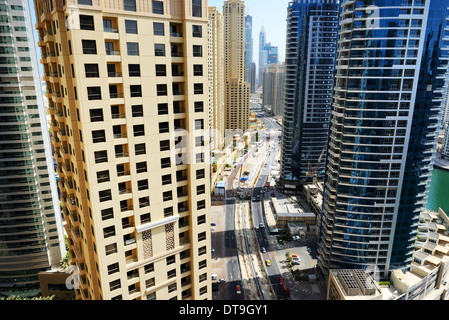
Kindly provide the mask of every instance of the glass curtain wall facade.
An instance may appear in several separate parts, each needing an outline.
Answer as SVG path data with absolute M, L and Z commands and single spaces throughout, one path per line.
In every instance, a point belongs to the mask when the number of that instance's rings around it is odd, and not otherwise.
M 440 124 L 440 118 L 444 96 L 444 75 L 447 69 L 447 51 L 442 50 L 449 4 L 436 0 L 382 0 L 361 1 L 343 1 L 340 22 L 335 83 L 320 232 L 318 268 L 327 276 L 330 268 L 352 268 L 365 269 L 375 266 L 380 276 L 387 276 L 388 270 L 405 267 L 411 262 L 420 212 L 425 209 Z
M 37 273 L 58 268 L 60 259 L 65 253 L 64 239 L 51 152 L 50 141 L 45 116 L 45 112 L 33 34 L 33 28 L 28 1 L 16 0 L 0 0 L 0 7 L 0 181 L 0 296 L 18 295 L 24 297 L 30 297 L 41 294 Z
M 295 0 L 288 6 L 286 56 L 286 72 L 281 167 L 281 177 L 286 193 L 288 190 L 288 186 L 311 180 L 307 173 L 310 165 L 315 168 L 327 141 L 328 134 L 337 41 L 339 1 L 303 1 Z M 324 157 L 318 167 L 318 176 L 323 177 L 325 162 Z

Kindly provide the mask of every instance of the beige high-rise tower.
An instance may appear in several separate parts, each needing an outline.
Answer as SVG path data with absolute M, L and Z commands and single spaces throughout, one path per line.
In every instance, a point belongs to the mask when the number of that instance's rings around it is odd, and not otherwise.
M 243 1 L 239 0 L 228 0 L 224 2 L 223 11 L 225 22 L 225 81 L 226 129 L 248 131 L 249 123 L 250 84 L 246 81 L 245 60 L 245 5 Z
M 211 299 L 210 192 L 208 153 L 203 139 L 208 127 L 207 31 L 208 23 L 207 0 L 138 1 L 134 0 L 35 0 L 37 27 L 41 40 L 42 57 L 53 128 L 57 138 L 53 142 L 61 183 L 61 194 L 72 263 L 78 267 L 80 283 L 76 291 L 77 299 L 124 299 L 128 300 Z
M 211 132 L 211 150 L 221 150 L 224 144 L 225 124 L 225 116 L 224 83 L 225 79 L 224 74 L 224 20 L 222 13 L 220 13 L 216 7 L 209 7 L 208 10 L 209 15 L 208 34 L 208 61 L 209 101 L 209 125 Z

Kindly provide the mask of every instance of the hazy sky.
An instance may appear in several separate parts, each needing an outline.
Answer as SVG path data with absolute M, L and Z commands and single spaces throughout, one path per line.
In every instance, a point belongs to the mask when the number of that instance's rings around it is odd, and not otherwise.
M 252 32 L 254 52 L 253 59 L 258 67 L 259 34 L 262 25 L 264 25 L 267 37 L 266 41 L 279 48 L 279 60 L 284 62 L 285 58 L 286 30 L 286 25 L 287 9 L 288 3 L 292 0 L 245 0 L 246 14 L 252 15 L 253 21 L 253 32 Z M 223 6 L 224 0 L 208 0 L 208 6 L 216 6 L 223 14 Z

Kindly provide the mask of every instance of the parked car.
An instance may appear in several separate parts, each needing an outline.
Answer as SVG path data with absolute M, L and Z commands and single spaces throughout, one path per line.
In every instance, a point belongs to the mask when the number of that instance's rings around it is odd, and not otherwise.
M 266 253 L 266 251 L 265 247 L 263 247 L 261 248 L 263 253 Z
M 224 278 L 220 278 L 217 282 L 217 283 L 221 283 L 226 282 L 226 279 Z

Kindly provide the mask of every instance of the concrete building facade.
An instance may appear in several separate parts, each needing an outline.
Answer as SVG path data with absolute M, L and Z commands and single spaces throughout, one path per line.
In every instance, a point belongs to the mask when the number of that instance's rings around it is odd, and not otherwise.
M 229 0 L 224 2 L 223 8 L 223 12 L 225 23 L 225 94 L 226 116 L 225 124 L 227 130 L 244 133 L 249 129 L 249 116 L 250 84 L 246 81 L 245 60 L 245 5 L 243 1 L 239 0 Z
M 210 173 L 208 137 L 208 69 L 207 51 L 208 11 L 206 0 L 139 1 L 131 0 L 59 0 L 55 1 L 35 0 L 35 6 L 42 58 L 52 119 L 52 127 L 57 139 L 53 143 L 61 181 L 60 188 L 71 262 L 77 269 L 80 282 L 75 291 L 77 299 L 132 300 L 211 299 L 210 197 Z
M 271 64 L 265 68 L 264 73 L 263 96 L 263 107 L 269 107 L 271 110 L 273 116 L 282 116 L 283 114 L 284 95 L 285 81 L 285 66 L 276 64 Z

